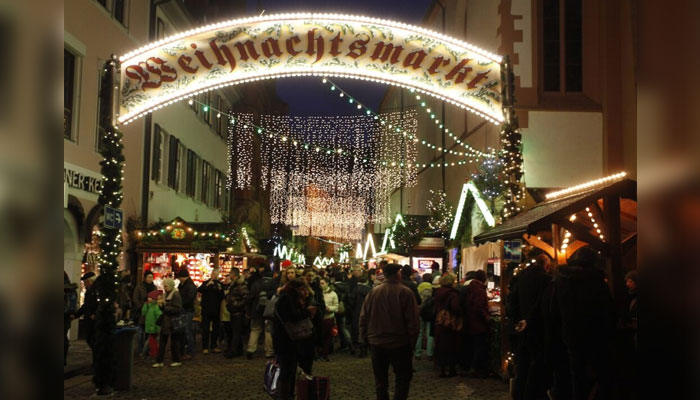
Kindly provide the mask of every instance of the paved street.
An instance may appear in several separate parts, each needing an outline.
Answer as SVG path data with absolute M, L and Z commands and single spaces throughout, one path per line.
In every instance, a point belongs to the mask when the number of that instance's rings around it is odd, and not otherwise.
M 261 355 L 251 361 L 240 357 L 229 361 L 219 354 L 200 355 L 176 368 L 169 367 L 169 356 L 166 356 L 166 366 L 161 369 L 152 369 L 151 364 L 140 360 L 136 361 L 134 386 L 132 391 L 114 394 L 116 398 L 145 400 L 150 399 L 262 399 L 269 398 L 262 390 L 263 371 L 265 362 Z M 413 364 L 417 371 L 411 384 L 410 399 L 440 399 L 465 398 L 477 400 L 504 400 L 509 399 L 507 384 L 495 379 L 472 379 L 460 378 L 438 379 L 436 371 L 432 370 L 432 363 L 424 359 Z M 317 361 L 314 365 L 314 374 L 331 377 L 331 394 L 333 399 L 374 399 L 374 387 L 370 359 L 359 359 L 346 354 L 333 354 L 330 362 Z M 64 381 L 64 399 L 85 399 L 95 391 L 90 381 L 90 376 L 80 375 Z

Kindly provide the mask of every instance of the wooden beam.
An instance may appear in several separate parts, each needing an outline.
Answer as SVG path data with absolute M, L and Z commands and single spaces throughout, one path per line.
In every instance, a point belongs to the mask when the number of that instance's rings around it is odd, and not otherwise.
M 542 250 L 545 252 L 553 259 L 555 258 L 555 251 L 553 247 L 535 236 L 527 234 L 523 234 L 523 239 L 528 243 L 533 246 Z
M 635 232 L 621 243 L 622 247 L 622 253 L 623 255 L 629 252 L 634 245 L 636 245 L 637 241 L 637 233 Z
M 593 235 L 588 232 L 588 227 L 579 224 L 573 223 L 567 219 L 563 218 L 557 218 L 555 221 L 560 225 L 569 231 L 579 240 L 586 242 L 595 249 L 600 251 L 607 255 L 609 254 L 609 250 L 608 245 L 597 237 Z

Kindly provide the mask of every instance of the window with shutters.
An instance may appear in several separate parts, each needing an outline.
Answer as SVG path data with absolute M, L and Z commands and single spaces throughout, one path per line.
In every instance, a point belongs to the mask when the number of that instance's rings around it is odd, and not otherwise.
M 159 125 L 155 124 L 154 130 L 153 143 L 152 155 L 151 170 L 151 179 L 157 182 L 161 183 L 163 182 L 162 173 L 162 164 L 164 141 L 164 133 Z
M 180 141 L 173 136 L 169 136 L 168 153 L 168 186 L 173 189 L 177 191 L 179 188 L 180 166 Z
M 64 134 L 64 139 L 75 141 L 74 127 L 75 123 L 75 114 L 76 104 L 75 100 L 77 76 L 77 65 L 78 57 L 73 53 L 64 48 Z
M 185 194 L 195 199 L 196 193 L 197 173 L 198 157 L 194 151 L 188 149 L 187 154 L 187 170 L 186 187 Z
M 583 82 L 582 41 L 583 35 L 582 26 L 582 0 L 543 0 L 542 4 L 541 33 L 541 74 L 542 80 L 541 89 L 544 94 L 553 93 L 565 94 L 570 93 L 581 93 L 583 89 Z
M 203 160 L 202 165 L 202 178 L 200 190 L 200 201 L 206 204 L 210 204 L 211 198 L 210 192 L 211 188 L 210 179 L 211 181 L 211 167 L 209 163 Z

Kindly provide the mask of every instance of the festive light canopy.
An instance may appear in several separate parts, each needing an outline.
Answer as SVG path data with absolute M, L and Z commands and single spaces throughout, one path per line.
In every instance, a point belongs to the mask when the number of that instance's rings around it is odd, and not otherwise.
M 414 163 L 417 152 L 415 142 L 398 135 L 388 135 L 388 126 L 371 116 L 301 117 L 262 115 L 259 128 L 253 129 L 252 115 L 240 114 L 230 124 L 230 151 L 236 153 L 235 176 L 229 183 L 237 188 L 251 187 L 250 167 L 250 163 L 253 146 L 250 131 L 259 132 L 260 143 L 261 187 L 270 190 L 271 222 L 292 226 L 298 235 L 312 235 L 350 240 L 360 239 L 365 223 L 387 223 L 390 219 L 390 194 L 397 187 L 415 185 L 418 166 Z M 414 134 L 417 126 L 415 110 L 382 114 L 382 121 L 389 121 L 391 126 Z M 401 161 L 385 161 L 398 155 Z

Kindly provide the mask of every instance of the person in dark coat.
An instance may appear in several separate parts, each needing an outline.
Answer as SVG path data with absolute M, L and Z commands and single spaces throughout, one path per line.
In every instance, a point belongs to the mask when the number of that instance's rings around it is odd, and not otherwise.
M 402 265 L 402 283 L 408 287 L 409 287 L 416 297 L 417 304 L 420 306 L 421 302 L 421 298 L 419 293 L 417 289 L 417 283 L 410 279 L 414 272 L 414 271 L 410 265 Z
M 126 321 L 130 319 L 130 312 L 132 312 L 132 302 L 133 288 L 131 276 L 129 269 L 125 269 L 121 271 L 121 277 L 118 284 L 118 305 L 120 312 L 121 310 L 119 319 Z
M 465 375 L 470 371 L 474 353 L 474 351 L 472 347 L 471 338 L 466 327 L 462 332 L 462 353 L 460 356 L 460 367 Z M 467 313 L 468 311 L 468 295 L 471 281 L 475 278 L 476 271 L 472 270 L 467 272 L 460 288 L 459 287 L 460 302 L 460 306 L 462 309 L 465 325 L 468 321 Z
M 359 326 L 359 319 L 363 304 L 366 297 L 371 291 L 372 287 L 368 281 L 368 275 L 362 275 L 359 279 L 359 281 L 356 287 L 354 304 L 353 317 L 356 319 L 355 324 Z M 367 345 L 363 343 L 359 343 L 358 355 L 361 359 L 367 355 Z
M 348 283 L 345 279 L 346 277 L 344 272 L 340 271 L 335 273 L 335 281 L 333 285 L 339 300 L 343 305 L 343 313 L 336 313 L 336 323 L 338 327 L 340 344 L 339 350 L 348 349 L 353 356 L 355 353 L 352 343 L 350 329 L 351 323 L 348 318 L 352 316 L 353 312 L 349 308 L 350 301 L 349 300 Z
M 208 354 L 210 349 L 217 354 L 221 352 L 217 346 L 220 319 L 221 303 L 224 297 L 224 285 L 219 279 L 220 269 L 212 269 L 211 278 L 203 282 L 197 290 L 201 295 L 201 316 L 202 342 L 203 354 Z
M 315 307 L 307 305 L 307 300 L 310 295 L 306 282 L 301 279 L 295 279 L 288 282 L 281 291 L 275 307 L 275 317 L 273 321 L 273 331 L 272 336 L 274 349 L 280 369 L 278 384 L 279 391 L 278 398 L 282 400 L 293 399 L 297 369 L 301 348 L 301 341 L 293 341 L 287 333 L 284 324 L 289 322 L 294 323 L 312 317 L 317 311 Z
M 346 321 L 349 321 L 351 326 L 350 330 L 352 346 L 356 348 L 359 343 L 358 337 L 359 333 L 358 319 L 356 317 L 354 312 L 355 308 L 356 288 L 360 277 L 362 274 L 362 267 L 359 265 L 355 265 L 351 271 L 351 276 L 347 281 L 348 304 L 345 304 L 346 308 Z
M 171 338 L 171 350 L 172 360 L 171 367 L 177 367 L 181 365 L 180 358 L 180 347 L 181 334 L 174 331 L 172 323 L 172 318 L 179 315 L 182 311 L 182 301 L 179 293 L 175 287 L 175 281 L 171 278 L 167 278 L 163 280 L 163 285 L 165 292 L 165 298 L 158 299 L 158 303 L 162 310 L 163 314 L 163 318 L 160 327 L 159 349 L 156 361 L 152 366 L 157 368 L 164 366 L 163 361 L 167 344 L 169 338 Z
M 245 306 L 248 294 L 248 288 L 242 275 L 233 271 L 238 271 L 236 268 L 232 269 L 232 281 L 228 289 L 226 299 L 226 307 L 230 314 L 231 334 L 231 340 L 224 355 L 228 358 L 243 355 L 243 330 L 245 314 Z
M 95 282 L 98 279 L 94 272 L 87 272 L 80 278 L 86 289 L 84 296 L 84 300 L 82 305 L 74 315 L 74 318 L 84 317 L 85 322 L 84 324 L 86 336 L 86 342 L 90 348 L 93 354 L 93 367 L 95 364 L 95 353 L 94 349 L 96 332 L 96 316 L 98 305 L 97 294 Z
M 616 320 L 613 300 L 605 280 L 603 271 L 599 268 L 600 258 L 596 251 L 588 247 L 583 247 L 571 256 L 569 264 L 558 268 L 554 283 L 555 297 L 561 321 L 562 336 L 569 360 L 573 399 L 588 399 L 595 389 L 596 398 L 611 398 L 611 353 L 612 339 Z
M 510 317 L 514 322 L 517 342 L 513 348 L 515 349 L 516 371 L 514 390 L 514 400 L 527 399 L 547 399 L 547 372 L 544 356 L 544 345 L 543 322 L 540 316 L 542 296 L 551 279 L 548 274 L 550 267 L 550 258 L 544 254 L 540 254 L 535 258 L 535 262 L 518 274 L 509 297 L 510 303 Z
M 78 310 L 76 309 L 78 300 L 77 289 L 77 285 L 71 282 L 66 272 L 64 270 L 64 367 L 66 364 L 67 355 L 70 344 L 69 341 L 68 334 L 74 314 Z
M 467 293 L 467 306 L 465 323 L 470 345 L 473 350 L 473 358 L 469 366 L 474 368 L 477 376 L 485 378 L 488 374 L 489 328 L 490 317 L 488 307 L 488 298 L 485 285 L 486 279 L 486 273 L 482 270 L 475 271 L 475 278 L 470 281 Z
M 440 287 L 435 290 L 434 298 L 436 314 L 435 333 L 434 331 L 435 343 L 435 353 L 440 370 L 440 378 L 452 377 L 456 375 L 456 367 L 461 350 L 461 332 L 463 328 L 463 314 L 459 302 L 459 292 L 454 287 L 456 280 L 455 276 L 450 273 L 440 278 Z M 449 367 L 449 375 L 444 371 Z M 449 316 L 449 318 L 440 318 L 444 316 Z M 452 323 L 445 323 L 450 320 Z
M 250 333 L 246 353 L 246 358 L 251 359 L 257 350 L 259 336 L 262 332 L 264 335 L 264 351 L 266 357 L 272 357 L 273 353 L 273 348 L 270 323 L 263 318 L 264 307 L 260 303 L 261 294 L 264 292 L 264 296 L 268 301 L 276 292 L 276 286 L 268 267 L 260 263 L 259 267 L 255 268 L 249 277 L 248 284 L 249 291 L 246 306 L 246 315 L 250 320 Z
M 145 323 L 142 317 L 141 319 L 141 310 L 148 297 L 148 293 L 149 293 L 157 289 L 153 281 L 153 273 L 150 269 L 144 272 L 143 281 L 136 286 L 132 297 L 132 302 L 133 310 L 131 314 L 132 320 L 136 324 L 141 326 Z
M 195 345 L 194 328 L 192 321 L 194 317 L 194 305 L 197 295 L 197 288 L 192 280 L 186 267 L 182 267 L 177 273 L 177 279 L 179 280 L 178 291 L 182 300 L 183 308 L 183 313 L 185 313 L 188 322 L 185 327 L 184 338 L 182 342 L 182 352 L 184 360 L 190 359 L 193 355 Z
M 326 311 L 325 302 L 322 289 L 319 283 L 319 279 L 311 268 L 304 272 L 304 277 L 311 295 L 307 299 L 307 305 L 315 307 L 317 311 L 311 320 L 314 327 L 312 337 L 301 342 L 301 349 L 299 361 L 299 365 L 307 374 L 311 374 L 315 357 L 315 352 L 316 348 L 321 346 L 323 342 L 323 317 Z

